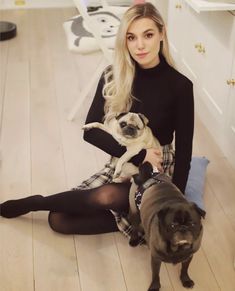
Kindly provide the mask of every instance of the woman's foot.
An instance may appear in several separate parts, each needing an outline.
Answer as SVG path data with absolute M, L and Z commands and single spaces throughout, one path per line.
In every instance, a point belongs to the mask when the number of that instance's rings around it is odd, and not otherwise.
M 1 204 L 0 205 L 0 216 L 7 218 L 13 218 L 22 215 L 26 214 L 31 211 L 35 211 L 40 209 L 40 206 L 43 196 L 39 195 L 33 195 L 35 196 L 30 196 L 25 198 L 14 200 L 9 200 Z

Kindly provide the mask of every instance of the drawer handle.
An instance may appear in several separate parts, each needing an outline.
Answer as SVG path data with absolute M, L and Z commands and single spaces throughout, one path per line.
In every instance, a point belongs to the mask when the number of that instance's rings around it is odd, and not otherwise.
M 197 43 L 196 45 L 195 43 L 195 48 L 197 49 L 199 53 L 205 53 L 206 52 L 205 48 L 201 43 Z
M 181 9 L 182 7 L 182 5 L 180 4 L 176 4 L 175 7 L 177 9 Z
M 26 1 L 24 0 L 15 0 L 14 4 L 17 6 L 24 6 L 26 3 Z
M 235 79 L 229 79 L 231 80 L 227 80 L 227 84 L 230 85 L 235 86 Z
M 205 53 L 206 52 L 205 47 L 204 48 L 203 46 L 199 48 L 198 51 L 200 53 Z

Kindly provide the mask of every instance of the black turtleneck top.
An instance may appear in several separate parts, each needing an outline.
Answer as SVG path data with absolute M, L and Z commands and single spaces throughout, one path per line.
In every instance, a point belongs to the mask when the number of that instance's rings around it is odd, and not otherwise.
M 172 181 L 182 192 L 184 192 L 189 172 L 192 153 L 192 146 L 194 123 L 194 112 L 193 89 L 192 82 L 168 64 L 162 56 L 160 56 L 160 63 L 156 66 L 149 69 L 144 69 L 136 64 L 136 71 L 133 86 L 133 95 L 139 100 L 134 100 L 130 111 L 144 114 L 149 120 L 148 126 L 152 129 L 153 133 L 160 142 L 162 146 L 172 143 L 175 136 L 175 166 Z M 122 146 L 109 134 L 100 129 L 93 129 L 84 132 L 84 140 L 94 145 L 112 156 L 119 157 L 125 153 L 126 148 Z M 86 123 L 95 122 L 103 122 L 105 100 L 102 94 L 102 90 L 104 83 L 103 75 L 98 84 L 95 96 L 86 119 Z M 146 150 L 142 150 L 141 152 L 130 160 L 137 166 L 144 160 L 146 154 Z

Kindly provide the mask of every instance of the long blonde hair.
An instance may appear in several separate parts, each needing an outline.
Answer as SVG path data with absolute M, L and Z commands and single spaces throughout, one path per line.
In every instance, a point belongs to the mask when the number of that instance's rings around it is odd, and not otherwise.
M 164 21 L 158 10 L 150 3 L 145 3 L 143 4 L 137 4 L 130 7 L 123 16 L 117 33 L 115 45 L 114 58 L 112 67 L 105 72 L 105 84 L 103 88 L 103 95 L 106 100 L 104 109 L 105 113 L 105 119 L 111 118 L 118 113 L 128 111 L 130 110 L 133 101 L 132 88 L 135 72 L 135 62 L 131 57 L 127 48 L 126 39 L 126 35 L 129 27 L 134 20 L 142 18 L 148 18 L 154 21 L 160 33 L 163 33 L 163 40 L 161 45 L 160 52 L 165 58 L 168 64 L 174 66 L 170 56 L 167 36 Z

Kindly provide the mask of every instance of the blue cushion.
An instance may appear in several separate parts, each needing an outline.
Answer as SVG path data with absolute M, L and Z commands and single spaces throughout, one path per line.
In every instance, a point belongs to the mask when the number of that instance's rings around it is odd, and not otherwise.
M 192 157 L 191 163 L 191 167 L 189 173 L 187 184 L 186 183 L 185 195 L 187 199 L 188 200 L 197 204 L 201 209 L 205 210 L 203 199 L 204 188 L 206 173 L 207 166 L 209 162 L 208 158 L 202 157 Z

